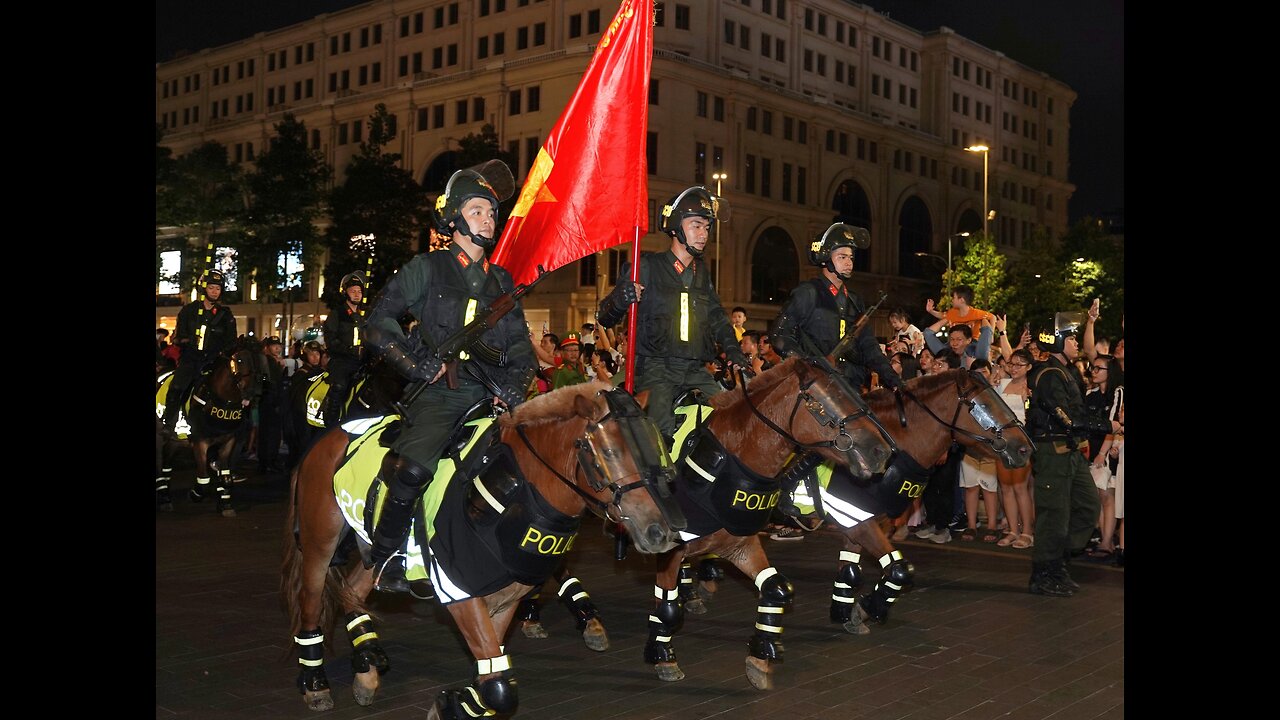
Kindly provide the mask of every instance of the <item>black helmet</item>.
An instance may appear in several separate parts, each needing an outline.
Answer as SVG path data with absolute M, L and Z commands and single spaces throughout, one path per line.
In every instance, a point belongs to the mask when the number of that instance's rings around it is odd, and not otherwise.
M 1064 349 L 1065 339 L 1070 336 L 1074 336 L 1079 327 L 1083 324 L 1084 312 L 1065 311 L 1056 313 L 1049 323 L 1045 325 L 1037 335 L 1036 340 L 1041 349 L 1050 353 L 1062 353 Z
M 344 293 L 351 285 L 359 285 L 363 288 L 367 287 L 367 283 L 363 272 L 359 271 L 353 271 L 343 276 L 340 285 L 340 291 Z
M 220 270 L 212 269 L 205 272 L 201 279 L 200 284 L 201 287 L 206 287 L 211 284 L 215 284 L 225 291 L 225 279 L 224 275 Z
M 700 256 L 702 251 L 689 247 L 681 225 L 683 219 L 691 217 L 701 217 L 708 220 L 713 228 L 717 220 L 717 213 L 723 200 L 714 197 L 704 186 L 693 186 L 685 190 L 668 202 L 663 208 L 660 220 L 660 231 L 673 237 L 686 246 L 694 257 Z
M 1064 349 L 1065 339 L 1069 333 L 1065 332 L 1057 331 L 1050 325 L 1045 327 L 1040 330 L 1035 339 L 1042 351 L 1052 353 L 1062 353 Z
M 320 342 L 316 340 L 309 340 L 304 343 L 302 347 L 304 352 L 308 351 L 323 352 L 324 349 Z
M 812 265 L 826 268 L 834 272 L 834 268 L 830 260 L 830 256 L 837 248 L 842 247 L 865 249 L 869 247 L 871 241 L 868 229 L 843 223 L 834 223 L 816 240 L 810 245 L 809 258 Z
M 496 213 L 501 201 L 509 197 L 514 190 L 514 179 L 508 166 L 500 160 L 493 160 L 480 165 L 460 170 L 452 175 L 443 193 L 438 196 L 435 203 L 437 231 L 449 238 L 455 228 L 486 250 L 492 250 L 497 238 L 489 238 L 474 235 L 461 215 L 463 205 L 469 198 L 480 197 L 490 200 Z

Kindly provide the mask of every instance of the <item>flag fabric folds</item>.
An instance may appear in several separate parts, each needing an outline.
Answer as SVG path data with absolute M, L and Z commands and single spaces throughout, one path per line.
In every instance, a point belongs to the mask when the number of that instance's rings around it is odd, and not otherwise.
M 491 260 L 510 271 L 517 284 L 534 280 L 539 263 L 549 272 L 598 251 L 633 241 L 647 230 L 647 159 L 648 94 L 653 42 L 653 0 L 623 0 L 613 20 L 605 30 L 577 88 L 537 155 Z

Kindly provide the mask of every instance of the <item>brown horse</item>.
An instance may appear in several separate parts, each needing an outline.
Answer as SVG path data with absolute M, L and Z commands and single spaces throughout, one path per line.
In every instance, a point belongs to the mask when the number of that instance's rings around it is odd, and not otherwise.
M 236 445 L 236 434 L 249 411 L 248 407 L 252 399 L 261 392 L 263 373 L 258 358 L 262 356 L 247 349 L 240 349 L 216 358 L 208 372 L 197 382 L 177 422 L 178 440 L 187 439 L 194 453 L 196 484 L 189 492 L 189 500 L 198 503 L 212 495 L 216 495 L 216 509 L 223 517 L 236 517 L 230 490 L 231 465 Z M 159 508 L 166 511 L 173 509 L 169 488 L 177 442 L 164 436 L 162 426 L 157 422 L 157 449 L 156 501 Z M 157 419 L 163 415 L 171 380 L 171 373 L 157 377 Z M 210 450 L 218 450 L 216 459 L 210 459 Z
M 790 582 L 769 565 L 757 536 L 781 497 L 779 476 L 794 450 L 808 450 L 865 478 L 883 469 L 893 449 L 860 395 L 823 360 L 793 357 L 744 384 L 741 390 L 722 393 L 710 398 L 711 415 L 704 417 L 705 408 L 682 409 L 693 416 L 694 429 L 685 433 L 690 421 L 677 433 L 678 456 L 677 496 L 690 525 L 681 535 L 688 543 L 658 556 L 654 611 L 649 617 L 649 637 L 645 646 L 645 661 L 654 665 L 659 679 L 670 681 L 683 679 L 671 640 L 683 623 L 684 605 L 680 586 L 692 587 L 685 558 L 713 552 L 733 564 L 755 582 L 759 592 L 758 615 L 745 666 L 751 684 L 764 690 L 771 687 L 772 664 L 781 659 L 782 616 L 794 596 Z
M 503 645 L 518 599 L 544 580 L 571 545 L 584 507 L 610 521 L 625 524 L 641 552 L 657 553 L 672 548 L 685 521 L 672 497 L 672 467 L 656 427 L 633 397 L 604 383 L 594 382 L 566 387 L 531 400 L 497 419 L 489 433 L 472 432 L 473 452 L 449 455 L 458 466 L 456 474 L 436 478 L 423 500 L 424 506 L 436 485 L 445 488 L 431 523 L 435 537 L 415 530 L 437 590 L 478 663 L 473 685 L 443 692 L 427 717 L 458 717 L 514 713 L 519 703 Z M 343 537 L 353 532 L 364 560 L 368 552 L 368 530 L 346 516 L 335 493 L 335 475 L 346 459 L 348 446 L 366 442 L 334 427 L 313 445 L 294 472 L 281 589 L 290 617 L 301 668 L 299 684 L 309 708 L 329 710 L 333 702 L 323 667 L 323 632 L 342 611 L 353 647 L 354 693 L 358 705 L 370 705 L 389 662 L 378 641 L 364 601 L 373 587 L 373 573 L 357 560 L 348 572 L 342 569 L 349 551 Z M 478 590 L 467 586 L 467 569 L 453 570 L 468 561 L 473 569 L 503 571 Z M 487 544 L 492 537 L 461 531 L 494 527 L 499 547 Z M 471 462 L 482 455 L 478 469 Z
M 896 441 L 900 451 L 884 477 L 868 485 L 835 475 L 819 492 L 826 517 L 841 528 L 845 543 L 839 558 L 829 617 L 852 634 L 869 634 L 868 620 L 883 624 L 894 601 L 912 583 L 913 567 L 892 544 L 885 529 L 890 519 L 900 515 L 922 492 L 931 468 L 945 457 L 948 448 L 954 441 L 985 457 L 996 459 L 1010 469 L 1027 465 L 1034 447 L 1024 428 L 985 377 L 969 370 L 957 369 L 908 381 L 907 390 L 899 395 L 880 389 L 868 395 L 866 400 Z M 876 559 L 882 573 L 873 590 L 859 598 L 854 597 L 861 584 L 860 549 Z

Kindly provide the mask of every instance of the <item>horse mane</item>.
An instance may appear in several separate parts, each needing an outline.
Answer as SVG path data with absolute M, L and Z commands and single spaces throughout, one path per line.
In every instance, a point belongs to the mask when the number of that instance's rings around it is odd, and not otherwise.
M 907 387 L 913 393 L 920 396 L 930 396 L 943 386 L 955 386 L 958 378 L 962 379 L 967 375 L 967 371 L 962 368 L 957 368 L 933 375 L 924 375 L 907 381 Z M 893 392 L 886 388 L 880 388 L 867 394 L 864 398 L 875 414 L 882 419 L 889 416 L 883 414 L 890 411 L 896 416 L 896 403 Z M 916 405 L 913 403 L 907 403 L 908 408 Z
M 595 407 L 599 409 L 605 402 L 597 393 L 614 389 L 611 384 L 597 380 L 559 388 L 551 392 L 539 395 L 521 404 L 512 411 L 498 418 L 499 426 L 505 428 L 523 424 L 528 426 L 567 420 L 577 416 L 575 401 L 578 396 L 585 397 Z
M 752 394 L 753 402 L 758 395 L 778 384 L 794 374 L 794 364 L 805 361 L 797 355 L 788 358 L 783 362 L 761 373 L 749 381 L 749 390 Z M 731 405 L 742 401 L 743 393 L 739 387 L 734 390 L 722 392 L 708 399 L 708 403 L 715 409 L 722 409 L 727 405 Z

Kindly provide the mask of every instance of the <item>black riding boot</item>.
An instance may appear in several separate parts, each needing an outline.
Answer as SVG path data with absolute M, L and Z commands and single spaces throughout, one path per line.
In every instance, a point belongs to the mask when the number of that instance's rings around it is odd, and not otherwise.
M 1029 592 L 1033 594 L 1039 594 L 1057 597 L 1070 597 L 1075 593 L 1070 587 L 1060 582 L 1054 574 L 1054 566 L 1062 562 L 1061 561 L 1033 562 L 1031 577 L 1029 583 Z
M 328 390 L 323 414 L 324 422 L 326 428 L 336 427 L 342 422 L 345 408 L 345 400 L 349 389 L 345 386 L 331 385 Z
M 1053 571 L 1056 579 L 1063 585 L 1069 588 L 1074 592 L 1079 590 L 1080 586 L 1070 577 L 1067 567 L 1070 563 L 1071 551 L 1068 550 L 1063 552 L 1063 560 L 1055 564 Z
M 387 469 L 386 462 L 378 477 L 387 484 L 387 496 L 372 536 L 370 559 L 371 566 L 377 569 L 375 573 L 375 588 L 382 591 L 399 592 L 409 592 L 410 588 L 405 578 L 405 569 L 403 549 L 411 524 L 414 508 L 434 474 L 426 468 L 401 455 L 390 473 L 390 481 L 386 480 Z
M 779 501 L 776 507 L 777 511 L 784 515 L 800 519 L 801 514 L 795 505 L 793 496 L 797 488 L 804 478 L 812 472 L 823 460 L 822 456 L 815 453 L 802 453 L 791 460 L 778 476 L 781 491 Z

